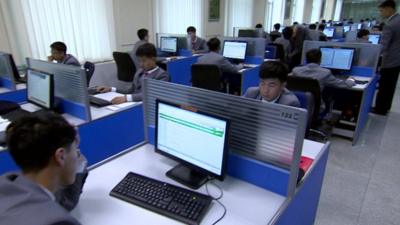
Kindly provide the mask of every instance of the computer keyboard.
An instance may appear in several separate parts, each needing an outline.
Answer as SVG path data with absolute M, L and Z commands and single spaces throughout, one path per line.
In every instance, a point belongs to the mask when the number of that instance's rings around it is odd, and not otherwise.
M 24 110 L 20 108 L 18 109 L 16 109 L 8 113 L 1 115 L 1 117 L 10 121 L 14 121 L 19 119 L 23 117 L 31 115 L 31 112 Z
M 112 104 L 112 103 L 106 100 L 93 96 L 89 95 L 89 102 L 93 105 L 101 107 L 107 106 Z
M 101 93 L 96 89 L 98 88 L 88 88 L 88 94 L 91 95 L 95 95 Z
M 355 80 L 355 83 L 361 85 L 367 84 L 369 81 L 359 80 Z
M 118 185 L 114 187 L 110 194 L 112 196 L 150 210 L 163 215 L 177 220 L 187 224 L 196 225 L 200 224 L 208 209 L 212 200 L 210 196 L 205 195 L 179 187 L 131 172 L 130 171 Z

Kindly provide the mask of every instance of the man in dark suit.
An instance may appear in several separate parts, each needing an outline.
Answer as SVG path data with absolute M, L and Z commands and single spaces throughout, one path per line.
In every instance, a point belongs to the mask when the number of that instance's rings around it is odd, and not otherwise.
M 189 47 L 192 51 L 193 54 L 205 53 L 208 52 L 207 44 L 206 40 L 205 40 L 201 38 L 196 35 L 196 28 L 192 26 L 191 26 L 187 28 L 187 34 L 190 41 L 190 45 Z
M 63 187 L 71 185 L 76 182 L 76 174 L 78 170 L 82 170 L 85 166 L 81 159 L 80 153 L 78 149 L 79 143 L 79 138 L 76 129 L 72 126 L 61 116 L 53 113 L 44 113 L 42 114 L 23 118 L 15 121 L 8 126 L 6 132 L 6 141 L 11 155 L 16 164 L 21 168 L 22 173 L 17 173 L 7 174 L 0 176 L 0 224 L 5 224 L 22 225 L 26 224 L 35 225 L 52 225 L 56 224 L 71 225 L 79 225 L 80 223 L 68 213 L 69 212 L 57 202 L 57 192 L 63 191 Z M 65 202 L 66 198 L 61 201 Z
M 139 39 L 134 45 L 134 46 L 131 52 L 129 52 L 130 55 L 135 65 L 135 66 L 137 70 L 140 66 L 138 58 L 136 56 L 136 52 L 138 48 L 144 44 L 149 43 L 149 31 L 146 29 L 142 28 L 137 31 L 137 35 Z
M 300 107 L 300 103 L 296 96 L 287 89 L 285 88 L 288 75 L 288 69 L 283 63 L 274 61 L 269 61 L 262 64 L 259 72 L 260 82 L 258 87 L 249 87 L 243 97 L 256 99 L 265 102 L 281 104 L 296 107 Z
M 81 66 L 79 62 L 73 55 L 69 54 L 67 54 L 67 47 L 65 43 L 61 42 L 55 42 L 50 45 L 51 50 L 51 54 L 52 55 L 48 56 L 48 61 L 55 61 L 58 63 L 64 64 L 66 65 Z
M 146 43 L 139 47 L 136 52 L 140 66 L 135 75 L 133 80 L 132 87 L 126 90 L 120 89 L 113 87 L 99 87 L 98 91 L 102 93 L 110 92 L 110 91 L 122 93 L 126 95 L 112 99 L 112 104 L 120 104 L 126 102 L 135 102 L 142 101 L 143 97 L 143 83 L 145 78 L 167 81 L 169 81 L 169 77 L 168 73 L 159 67 L 158 67 L 156 63 L 157 51 L 154 45 L 149 43 Z
M 382 17 L 386 19 L 386 24 L 383 29 L 381 41 L 382 49 L 382 61 L 380 74 L 379 89 L 376 99 L 374 112 L 378 114 L 385 115 L 390 111 L 394 94 L 396 89 L 397 82 L 400 71 L 400 15 L 396 11 L 396 5 L 395 1 L 391 0 L 387 0 L 379 5 L 379 10 Z

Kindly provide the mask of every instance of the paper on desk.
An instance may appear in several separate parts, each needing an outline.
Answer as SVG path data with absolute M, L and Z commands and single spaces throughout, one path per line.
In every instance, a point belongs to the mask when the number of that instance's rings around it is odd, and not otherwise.
M 134 105 L 138 103 L 136 102 L 127 102 L 125 103 L 124 103 L 116 105 L 107 106 L 106 108 L 113 111 L 117 111 L 128 107 Z
M 125 95 L 115 92 L 106 92 L 108 93 L 103 93 L 94 95 L 95 97 L 111 102 L 111 100 L 115 98 L 116 97 L 120 97 Z

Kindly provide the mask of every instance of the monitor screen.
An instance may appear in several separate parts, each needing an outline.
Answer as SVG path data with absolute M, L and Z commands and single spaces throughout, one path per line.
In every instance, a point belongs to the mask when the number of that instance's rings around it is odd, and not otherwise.
M 335 29 L 334 27 L 328 27 L 326 28 L 325 28 L 323 32 L 328 38 L 332 38 L 334 37 L 334 33 Z
M 346 26 L 343 27 L 343 31 L 344 33 L 349 32 L 351 27 L 346 25 Z
M 358 24 L 357 27 L 358 30 L 362 29 L 362 24 Z
M 325 47 L 321 47 L 320 49 L 322 53 L 321 63 L 321 67 L 332 69 L 346 70 L 350 70 L 352 66 L 353 58 L 355 49 L 349 48 L 343 48 Z
M 161 51 L 163 52 L 176 53 L 177 51 L 177 45 L 178 41 L 176 37 L 161 37 L 160 41 L 161 43 Z
M 27 91 L 28 101 L 35 104 L 50 110 L 53 107 L 54 89 L 53 75 L 33 70 L 28 70 L 27 77 Z
M 238 37 L 256 37 L 256 31 L 252 29 L 240 29 L 238 33 Z
M 162 154 L 170 157 L 187 165 L 196 169 L 200 169 L 222 180 L 225 173 L 225 164 L 228 150 L 227 145 L 228 121 L 224 119 L 206 114 L 193 110 L 188 110 L 176 105 L 157 100 L 156 125 L 156 151 Z
M 14 60 L 12 55 L 8 53 L 2 52 L 0 52 L 0 76 L 9 78 L 11 80 L 19 80 L 20 78 L 20 76 Z
M 223 52 L 223 56 L 227 58 L 234 59 L 244 60 L 246 55 L 247 46 L 247 42 L 231 41 L 225 41 L 224 43 Z
M 373 44 L 378 44 L 380 43 L 381 35 L 379 34 L 370 34 L 369 36 L 369 40 L 368 38 L 369 42 L 371 42 Z

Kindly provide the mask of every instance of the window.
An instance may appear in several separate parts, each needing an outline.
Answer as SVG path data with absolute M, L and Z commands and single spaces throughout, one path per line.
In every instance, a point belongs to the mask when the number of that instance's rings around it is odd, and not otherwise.
M 311 22 L 312 23 L 318 22 L 320 19 L 321 14 L 322 0 L 314 0 L 313 3 L 312 7 Z
M 25 27 L 18 29 L 25 29 L 30 45 L 32 57 L 47 60 L 50 51 L 49 47 L 52 42 L 57 41 L 64 41 L 68 47 L 68 52 L 74 55 L 81 61 L 87 60 L 98 61 L 112 58 L 112 52 L 115 47 L 114 26 L 113 28 L 112 0 L 60 0 L 56 1 L 40 0 L 20 0 L 21 8 L 15 10 L 22 10 L 25 23 Z
M 280 23 L 282 26 L 284 21 L 285 1 L 283 0 L 267 0 L 266 9 L 266 14 L 265 19 L 266 29 L 271 30 L 273 30 L 273 25 L 277 23 Z
M 305 1 L 303 0 L 295 0 L 293 4 L 293 13 L 292 22 L 297 22 L 301 23 L 305 20 L 303 19 L 304 11 Z
M 336 3 L 335 11 L 334 16 L 334 21 L 339 21 L 340 19 L 342 8 L 343 4 L 343 0 L 337 0 Z
M 200 37 L 203 34 L 202 25 L 203 0 L 155 0 L 156 8 L 155 18 L 156 28 L 156 33 L 186 34 L 187 26 L 192 26 L 196 27 L 197 33 Z
M 254 4 L 253 0 L 227 0 L 226 3 L 226 18 L 225 31 L 225 35 L 229 36 L 233 36 L 233 31 L 234 27 L 244 27 L 246 28 L 253 27 L 253 4 Z

